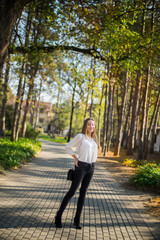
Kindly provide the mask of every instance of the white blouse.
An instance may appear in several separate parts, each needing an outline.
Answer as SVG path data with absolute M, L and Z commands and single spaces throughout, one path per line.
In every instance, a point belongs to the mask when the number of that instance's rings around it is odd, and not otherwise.
M 81 133 L 78 133 L 66 146 L 66 152 L 71 155 L 76 155 L 78 158 L 78 160 L 83 162 L 90 163 L 96 162 L 97 156 L 97 145 L 94 139 L 92 139 Z M 75 152 L 71 149 L 74 147 L 76 147 L 76 152 Z

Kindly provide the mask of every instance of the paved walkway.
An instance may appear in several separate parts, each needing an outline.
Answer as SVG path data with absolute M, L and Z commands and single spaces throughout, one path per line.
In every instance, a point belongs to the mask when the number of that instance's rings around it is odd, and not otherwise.
M 78 191 L 69 204 L 63 215 L 64 228 L 60 229 L 56 229 L 54 225 L 54 219 L 56 212 L 63 197 L 70 185 L 70 182 L 66 180 L 67 169 L 73 166 L 73 160 L 65 153 L 63 145 L 47 142 L 43 142 L 43 148 L 38 158 L 34 159 L 31 163 L 27 164 L 21 169 L 11 172 L 4 176 L 0 176 L 0 239 L 15 240 L 25 239 L 36 240 L 56 240 L 60 239 L 65 240 L 70 239 L 85 240 L 117 240 L 127 239 L 134 240 L 141 240 L 160 239 L 157 233 L 152 233 L 146 224 L 135 208 L 131 201 L 120 187 L 111 176 L 101 165 L 97 164 L 94 177 L 87 193 L 85 205 L 82 216 L 82 221 L 83 226 L 82 230 L 77 230 L 72 227 L 75 210 L 78 195 Z

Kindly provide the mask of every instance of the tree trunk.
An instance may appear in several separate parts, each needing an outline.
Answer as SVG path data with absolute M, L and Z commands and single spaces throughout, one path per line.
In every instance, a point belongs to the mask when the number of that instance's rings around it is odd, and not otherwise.
M 37 102 L 36 111 L 35 120 L 34 125 L 34 129 L 36 129 L 39 121 L 39 109 L 40 101 L 40 97 Z
M 90 117 L 93 117 L 93 102 L 94 94 L 95 80 L 95 68 L 96 60 L 94 57 L 94 66 L 92 63 L 92 59 L 91 62 L 91 69 L 93 69 L 93 75 L 92 82 L 91 87 L 92 85 L 91 90 L 91 98 L 90 113 Z
M 123 124 L 125 116 L 126 108 L 127 97 L 128 91 L 128 86 L 129 82 L 128 71 L 126 73 L 125 80 L 124 91 L 122 100 L 122 104 L 120 114 L 121 115 L 117 118 L 119 119 L 118 124 L 118 131 L 117 138 L 115 146 L 114 153 L 115 156 L 120 154 L 121 142 L 122 136 Z
M 150 141 L 151 135 L 151 133 L 153 122 L 154 119 L 157 114 L 159 108 L 160 98 L 160 93 L 159 91 L 157 98 L 154 109 L 150 122 L 150 124 L 148 128 L 147 133 L 146 141 L 147 141 L 145 145 L 144 154 L 144 159 L 147 159 L 148 150 L 148 146 Z M 153 144 L 152 145 L 153 147 Z
M 58 82 L 58 89 L 57 100 L 57 104 L 56 102 L 57 110 L 59 108 L 60 104 L 60 100 L 61 86 L 61 82 Z M 61 70 L 62 72 L 61 68 L 58 68 L 59 80 L 61 79 Z M 42 80 L 41 81 L 42 83 Z
M 3 56 L 3 60 L 2 61 L 0 60 L 1 61 L 0 64 L 0 99 L 2 99 L 3 93 L 3 67 L 5 59 L 5 56 Z
M 17 94 L 15 106 L 14 113 L 13 125 L 12 130 L 11 140 L 14 140 L 12 141 L 18 140 L 19 124 L 20 119 L 19 118 L 21 115 L 21 105 L 20 107 L 21 97 L 23 100 L 23 96 L 22 93 L 24 94 L 23 90 L 22 89 L 22 83 L 24 74 L 25 64 L 25 54 L 23 54 L 23 61 L 20 76 L 18 89 Z M 29 37 L 31 29 L 31 23 L 32 17 L 30 13 L 30 9 L 29 8 L 28 12 L 26 28 L 25 39 L 25 45 L 27 48 L 29 41 Z M 27 75 L 28 69 L 28 65 L 27 63 L 26 68 L 27 72 L 26 73 Z M 25 84 L 24 85 L 25 87 Z
M 25 76 L 24 80 L 23 85 L 21 96 L 19 108 L 17 121 L 16 126 L 16 140 L 17 142 L 18 138 L 20 128 L 20 124 L 22 111 L 22 107 L 24 94 L 26 82 L 26 76 Z M 28 63 L 26 66 L 26 74 L 27 76 L 28 70 Z
M 108 132 L 109 134 L 109 128 L 111 127 L 111 123 L 112 109 L 112 102 L 113 88 L 109 82 L 109 94 L 108 98 L 109 96 L 108 103 L 107 117 L 106 120 L 106 139 L 104 149 L 104 156 L 106 156 L 107 149 L 107 145 L 109 136 Z
M 146 115 L 145 127 L 144 136 L 144 144 L 143 148 L 144 150 L 139 153 L 139 157 L 143 159 L 147 159 L 148 147 L 150 131 L 149 128 L 147 132 L 148 121 L 149 107 L 148 105 L 148 109 L 146 109 L 145 113 Z M 152 48 L 153 38 L 154 34 L 154 30 L 155 26 L 154 27 L 155 21 L 155 7 L 156 1 L 154 0 L 152 2 L 152 7 L 151 24 L 151 39 L 150 48 Z M 147 92 L 146 94 L 148 93 L 149 89 L 149 84 L 151 76 L 151 59 L 149 59 L 149 65 L 147 71 L 147 76 L 148 84 L 146 83 Z M 147 101 L 147 96 L 146 98 L 146 103 Z M 147 108 L 147 106 L 145 107 Z M 159 100 L 159 97 L 158 98 Z
M 149 59 L 149 62 L 147 71 L 147 75 L 145 85 L 145 92 L 143 101 L 142 116 L 142 120 L 140 132 L 139 144 L 138 159 L 139 160 L 143 160 L 144 158 L 145 141 L 145 130 L 147 118 L 147 102 L 149 87 L 151 75 L 151 59 Z M 151 29 L 151 42 L 150 47 L 152 46 L 152 42 L 154 31 L 155 13 L 155 9 L 154 11 L 155 5 L 155 0 L 153 0 L 152 5 Z M 143 33 L 142 36 L 144 35 L 145 31 L 145 22 L 146 18 L 145 17 L 145 12 L 142 24 L 143 22 L 142 26 L 144 25 Z M 146 8 L 146 5 L 145 6 Z
M 148 69 L 147 73 L 147 77 L 145 83 L 145 87 L 143 100 L 142 115 L 141 127 L 140 131 L 139 140 L 138 157 L 138 160 L 143 160 L 144 158 L 144 151 L 145 135 L 145 129 L 147 113 L 147 104 L 148 92 L 150 81 L 150 71 L 151 65 L 150 63 Z
M 98 130 L 98 148 L 100 148 L 100 130 L 101 116 L 101 107 L 104 94 L 104 84 L 102 87 L 102 91 L 99 105 L 98 118 L 97 130 L 98 128 L 97 132 Z
M 32 126 L 33 128 L 34 126 L 34 121 L 35 113 L 36 107 L 35 109 L 36 103 L 36 95 L 34 91 L 32 94 L 31 106 L 30 109 L 30 123 Z
M 34 80 L 36 76 L 38 70 L 39 64 L 39 58 L 38 54 L 35 58 L 35 56 L 33 53 L 33 57 L 31 53 L 30 57 L 31 71 L 30 76 L 29 89 L 26 104 L 26 106 L 22 123 L 21 133 L 21 137 L 25 137 L 26 128 L 27 124 L 27 120 L 30 107 L 32 95 L 33 93 L 34 84 Z M 40 30 L 39 26 L 41 26 L 41 22 L 42 18 L 41 13 L 39 16 L 37 11 L 37 17 L 36 15 L 39 25 L 38 23 L 38 28 L 33 28 L 33 38 L 34 46 L 36 46 L 41 33 Z M 29 11 L 28 15 L 28 19 L 27 30 L 28 35 L 26 35 L 26 44 L 28 40 L 29 42 L 29 36 L 31 27 L 32 17 Z M 46 44 L 45 43 L 46 38 L 44 37 L 42 44 Z M 42 7 L 44 3 L 42 2 L 41 1 L 42 5 L 41 5 Z
M 12 128 L 11 140 L 14 141 L 16 140 L 16 128 L 18 115 L 18 111 L 19 107 L 21 94 L 22 88 L 23 75 L 24 73 L 25 61 L 23 60 L 21 71 L 19 82 L 17 94 L 16 99 L 14 111 L 13 125 Z
M 39 118 L 39 112 L 40 98 L 41 93 L 42 89 L 42 84 L 43 80 L 41 77 L 40 87 L 38 97 L 37 105 L 36 109 L 36 113 L 35 120 L 34 129 L 36 129 L 38 124 Z
M 158 119 L 160 106 L 160 101 L 159 99 L 159 104 L 157 106 L 155 114 L 155 118 L 152 129 L 151 137 L 150 152 L 151 153 L 155 152 L 154 151 L 154 147 L 156 132 L 156 127 Z
M 2 76 L 2 72 L 3 66 L 10 42 L 12 35 L 16 22 L 17 18 L 20 17 L 20 16 L 25 5 L 29 2 L 31 2 L 31 0 L 8 0 L 6 1 L 1 1 L 0 6 L 0 76 Z
M 112 99 L 111 102 L 112 100 L 111 114 L 110 118 L 110 122 L 109 126 L 110 126 L 108 131 L 108 135 L 107 148 L 107 153 L 110 149 L 110 147 L 113 134 L 113 124 L 114 110 L 114 98 L 115 86 L 114 84 L 113 89 Z
M 102 152 L 104 152 L 105 145 L 106 141 L 106 131 L 107 117 L 107 111 L 108 97 L 108 86 L 106 83 L 105 94 L 105 105 L 104 109 L 103 124 L 103 131 L 102 146 Z
M 125 146 L 123 147 L 127 148 L 127 141 L 129 133 L 127 130 L 127 127 L 128 129 L 130 125 L 130 121 L 131 117 L 130 119 L 132 109 L 133 93 L 133 84 L 132 84 L 130 93 L 130 97 L 129 101 L 128 110 L 125 122 L 123 134 L 121 146 Z
M 148 147 L 149 140 L 148 137 L 148 128 L 149 114 L 150 103 L 151 95 L 151 88 L 149 88 L 148 98 L 147 100 L 146 115 L 145 127 L 144 134 L 144 151 L 143 155 L 144 159 L 147 159 Z
M 135 88 L 133 101 L 132 110 L 132 116 L 131 120 L 130 133 L 128 141 L 127 150 L 127 155 L 128 155 L 132 156 L 134 152 L 135 134 L 137 118 L 138 102 L 139 104 L 139 97 L 141 85 L 142 80 L 140 71 L 137 71 L 136 85 Z
M 77 81 L 75 80 L 72 94 L 72 98 L 71 109 L 70 122 L 70 126 L 68 136 L 68 140 L 67 141 L 69 142 L 71 137 L 72 129 L 73 116 L 74 112 L 74 100 L 76 87 Z
M 103 130 L 102 145 L 102 150 L 101 150 L 104 154 L 104 150 L 106 141 L 106 134 L 107 118 L 107 112 L 108 96 L 108 83 L 106 83 L 104 91 L 105 91 L 105 105 L 104 109 L 103 122 Z M 109 80 L 110 74 L 110 66 L 108 62 L 107 67 L 107 77 Z
M 34 80 L 37 72 L 38 66 L 38 62 L 36 67 L 32 68 L 31 67 L 31 72 L 30 76 L 29 87 L 27 99 L 26 104 L 24 115 L 22 123 L 21 133 L 21 137 L 23 137 L 24 139 L 25 135 L 27 123 L 27 120 L 30 106 L 31 98 L 34 86 Z
M 86 118 L 87 111 L 88 107 L 88 101 L 90 93 L 90 78 L 89 80 L 89 86 L 88 87 L 86 100 L 85 105 L 84 119 L 85 121 Z
M 3 91 L 2 104 L 1 115 L 0 130 L 0 134 L 1 136 L 5 136 L 5 117 L 6 111 L 7 97 L 8 83 L 9 79 L 10 63 L 10 55 L 9 55 L 6 61 L 6 69 L 4 83 Z

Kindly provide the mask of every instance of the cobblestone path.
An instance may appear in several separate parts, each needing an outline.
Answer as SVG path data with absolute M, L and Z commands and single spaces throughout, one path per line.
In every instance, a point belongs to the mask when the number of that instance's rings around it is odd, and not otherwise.
M 125 192 L 104 168 L 100 165 L 96 163 L 95 174 L 88 190 L 81 220 L 83 226 L 82 230 L 77 230 L 73 228 L 73 218 L 75 213 L 78 194 L 78 190 L 67 207 L 63 215 L 63 229 L 56 229 L 54 225 L 54 218 L 57 210 L 64 195 L 70 186 L 70 182 L 66 181 L 67 169 L 73 166 L 73 161 L 70 156 L 65 153 L 64 145 L 43 141 L 43 147 L 41 153 L 31 162 L 18 170 L 12 171 L 0 177 L 0 240 L 23 240 L 27 239 L 32 240 L 66 240 L 70 239 L 83 240 L 129 240 L 148 240 L 159 239 L 148 227 L 141 216 L 137 211 L 128 196 L 126 196 Z

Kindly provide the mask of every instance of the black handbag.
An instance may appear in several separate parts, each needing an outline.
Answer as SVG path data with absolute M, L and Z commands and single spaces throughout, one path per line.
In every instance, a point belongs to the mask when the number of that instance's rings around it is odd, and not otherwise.
M 68 172 L 67 176 L 67 180 L 73 181 L 75 173 L 75 170 L 73 169 L 69 169 Z

